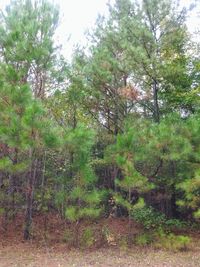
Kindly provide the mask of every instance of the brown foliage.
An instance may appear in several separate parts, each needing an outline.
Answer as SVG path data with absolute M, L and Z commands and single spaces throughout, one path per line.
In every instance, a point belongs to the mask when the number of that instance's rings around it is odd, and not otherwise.
M 126 87 L 119 88 L 119 94 L 123 97 L 128 100 L 138 100 L 139 96 L 140 96 L 139 92 L 137 88 L 129 84 L 130 85 L 124 86 Z

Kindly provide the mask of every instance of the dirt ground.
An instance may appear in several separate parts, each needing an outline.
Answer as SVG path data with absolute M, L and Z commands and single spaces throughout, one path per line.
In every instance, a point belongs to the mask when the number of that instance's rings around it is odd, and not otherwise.
M 60 251 L 56 248 L 47 249 L 33 246 L 30 244 L 20 244 L 17 246 L 12 246 L 0 247 L 0 267 L 72 267 L 133 267 L 131 266 L 139 267 L 143 267 L 147 266 L 154 267 L 164 266 L 169 267 L 178 267 L 182 266 L 187 267 L 195 267 L 200 266 L 200 250 L 174 253 L 163 251 L 155 251 L 151 248 L 145 249 L 133 249 L 124 251 L 114 248 L 106 248 L 93 251 L 80 251 L 76 250 L 64 251 L 64 249 L 60 249 Z
M 181 267 L 200 267 L 200 235 L 195 234 L 193 239 L 192 246 L 188 251 L 175 253 L 171 251 L 157 250 L 151 247 L 145 248 L 136 246 L 129 249 L 126 247 L 121 247 L 121 250 L 118 245 L 101 246 L 86 250 L 70 249 L 63 241 L 63 234 L 67 226 L 64 224 L 62 220 L 51 215 L 48 219 L 48 236 L 46 241 L 44 237 L 43 218 L 40 216 L 34 218 L 34 227 L 33 231 L 34 237 L 31 241 L 24 242 L 23 239 L 22 228 L 23 222 L 22 217 L 17 218 L 14 223 L 9 224 L 6 233 L 3 230 L 3 221 L 0 220 L 0 267 L 85 267 L 144 267 L 148 266 L 153 267 Z M 110 230 L 116 237 L 118 233 L 123 236 L 127 232 L 128 224 L 126 219 L 106 219 L 101 222 L 100 225 L 95 225 L 96 232 L 103 226 L 109 227 Z M 137 225 L 133 225 L 133 232 L 139 232 Z

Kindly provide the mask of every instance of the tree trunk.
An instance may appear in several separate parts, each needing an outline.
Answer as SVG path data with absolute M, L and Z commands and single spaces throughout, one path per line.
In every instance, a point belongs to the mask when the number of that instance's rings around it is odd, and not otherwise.
M 158 87 L 157 82 L 155 79 L 153 82 L 153 95 L 154 111 L 154 121 L 158 123 L 159 123 L 160 119 L 159 109 L 158 100 Z
M 35 182 L 37 166 L 37 159 L 34 159 L 32 163 L 30 169 L 28 177 L 28 183 L 26 195 L 26 202 L 27 208 L 26 206 L 25 221 L 24 238 L 26 240 L 30 239 L 30 235 L 32 220 L 32 211 L 33 199 Z

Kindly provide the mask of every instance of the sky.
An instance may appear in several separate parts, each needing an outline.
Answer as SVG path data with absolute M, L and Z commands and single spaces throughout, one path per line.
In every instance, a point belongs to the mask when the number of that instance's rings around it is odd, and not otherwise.
M 60 5 L 60 23 L 56 35 L 56 40 L 63 45 L 63 52 L 66 57 L 70 59 L 75 43 L 84 44 L 86 43 L 86 39 L 84 36 L 84 32 L 89 28 L 91 29 L 94 25 L 98 14 L 104 15 L 108 15 L 108 11 L 107 4 L 108 0 L 50 0 L 54 3 Z M 200 25 L 200 0 L 196 0 L 197 6 L 197 11 L 191 13 L 191 17 L 188 20 L 188 27 L 191 32 L 195 31 Z M 195 0 L 180 0 L 181 6 L 185 6 L 187 7 Z M 0 8 L 3 9 L 9 2 L 9 0 L 0 0 Z M 112 4 L 115 0 L 110 0 Z

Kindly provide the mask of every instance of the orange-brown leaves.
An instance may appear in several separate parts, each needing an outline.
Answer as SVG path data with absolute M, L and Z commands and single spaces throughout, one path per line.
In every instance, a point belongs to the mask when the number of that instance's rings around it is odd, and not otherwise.
M 133 86 L 129 84 L 130 85 L 128 85 L 125 87 L 119 89 L 119 94 L 123 97 L 128 100 L 138 100 L 139 96 L 140 95 L 138 90 Z

